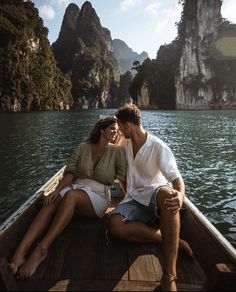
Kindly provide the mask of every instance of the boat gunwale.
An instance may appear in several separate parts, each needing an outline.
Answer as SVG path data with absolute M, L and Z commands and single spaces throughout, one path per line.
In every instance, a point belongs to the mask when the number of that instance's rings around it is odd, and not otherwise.
M 186 196 L 184 203 L 187 208 L 191 213 L 206 230 L 211 237 L 215 240 L 215 242 L 219 244 L 227 254 L 234 263 L 235 265 L 236 263 L 236 250 L 233 246 L 223 235 L 207 218 L 187 197 Z
M 234 247 L 230 243 L 210 221 L 206 217 L 186 196 L 184 203 L 187 209 L 193 216 L 199 222 L 196 222 L 200 224 L 204 227 L 206 231 L 216 243 L 218 243 L 235 265 L 236 263 L 236 251 Z M 0 225 L 0 238 L 3 236 L 4 232 L 14 225 L 15 225 L 17 221 L 25 215 L 25 211 L 37 201 L 42 195 L 45 189 L 52 190 L 56 185 L 59 180 L 62 176 L 66 166 L 64 166 L 53 176 L 37 191 L 33 195 L 29 197 L 25 203 L 21 206 L 8 218 Z
M 52 190 L 55 185 L 62 175 L 64 170 L 66 166 L 63 166 L 59 171 L 46 182 L 43 186 L 27 199 L 23 205 L 22 205 L 0 225 L 0 238 L 2 237 L 4 233 L 9 227 L 14 225 L 20 218 L 24 216 L 26 210 L 36 202 L 42 195 L 45 189 Z

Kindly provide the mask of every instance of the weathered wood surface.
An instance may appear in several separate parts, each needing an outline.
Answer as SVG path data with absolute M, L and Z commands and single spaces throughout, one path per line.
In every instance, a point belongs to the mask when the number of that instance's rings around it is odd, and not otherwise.
M 196 258 L 207 276 L 210 276 L 215 265 L 219 263 L 223 263 L 227 264 L 229 263 L 233 264 L 233 261 L 219 243 L 216 238 L 213 238 L 210 233 L 208 233 L 204 226 L 200 224 L 198 220 L 191 212 L 187 211 L 183 216 L 181 222 L 181 237 L 188 241 L 194 252 Z M 236 281 L 235 283 L 235 289 L 236 287 Z
M 75 217 L 50 248 L 47 259 L 40 265 L 36 273 L 28 280 L 14 280 L 6 269 L 6 261 L 3 260 L 0 270 L 0 280 L 6 290 L 15 290 L 17 284 L 19 290 L 60 291 L 153 291 L 158 289 L 162 275 L 162 251 L 160 245 L 148 244 L 127 243 L 113 238 L 108 242 L 105 234 L 106 228 L 107 216 L 100 220 Z M 177 286 L 180 291 L 198 291 L 202 289 L 211 291 L 216 290 L 224 291 L 225 286 L 230 291 L 236 290 L 235 266 L 214 238 L 209 235 L 191 212 L 187 211 L 181 215 L 181 237 L 189 242 L 193 249 L 195 257 L 192 261 L 184 253 L 179 253 L 177 264 Z M 38 199 L 0 236 L 0 257 L 9 260 L 29 225 L 40 207 Z M 112 204 L 108 210 L 110 212 L 121 198 L 113 198 Z
M 47 260 L 42 263 L 33 277 L 29 280 L 18 280 L 17 283 L 21 290 L 35 290 L 35 286 L 39 290 L 43 291 L 47 290 L 52 291 L 81 290 L 104 291 L 154 291 L 159 285 L 162 273 L 162 254 L 160 245 L 148 244 L 126 243 L 112 238 L 108 243 L 105 235 L 106 227 L 106 217 L 101 220 L 80 218 L 75 216 L 69 225 L 50 248 Z M 199 291 L 206 281 L 206 277 L 196 260 L 191 260 L 185 255 L 180 253 L 178 259 L 177 266 L 178 276 L 178 285 L 182 291 Z
M 112 280 L 73 280 L 67 279 L 65 280 L 61 280 L 57 282 L 50 280 L 42 280 L 39 288 L 36 280 L 29 280 L 25 283 L 23 287 L 24 291 L 35 291 L 35 287 L 37 287 L 37 291 L 158 291 L 159 287 L 160 287 L 160 283 L 152 281 L 130 281 L 122 280 L 118 281 Z M 178 283 L 177 286 L 178 291 L 201 291 L 202 287 L 201 285 L 186 284 Z
M 0 291 L 18 291 L 18 287 L 16 283 L 15 279 L 12 274 L 9 270 L 8 268 L 8 264 L 5 258 L 0 258 Z

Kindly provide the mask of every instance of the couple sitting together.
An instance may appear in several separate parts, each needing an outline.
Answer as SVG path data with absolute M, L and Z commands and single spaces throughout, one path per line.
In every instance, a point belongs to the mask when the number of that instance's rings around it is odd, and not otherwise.
M 46 258 L 49 247 L 71 220 L 75 212 L 84 217 L 103 217 L 110 203 L 110 187 L 116 178 L 119 182 L 120 186 L 125 195 L 123 199 L 109 216 L 108 229 L 113 236 L 128 241 L 154 243 L 162 243 L 164 259 L 163 275 L 161 282 L 163 291 L 176 291 L 176 262 L 179 247 L 192 257 L 192 251 L 187 242 L 179 238 L 180 222 L 179 211 L 183 203 L 185 195 L 185 188 L 183 180 L 176 164 L 175 158 L 170 149 L 163 141 L 147 132 L 142 126 L 141 113 L 137 106 L 133 104 L 124 104 L 116 114 L 116 118 L 110 117 L 103 118 L 96 123 L 85 142 L 80 144 L 70 158 L 64 172 L 63 178 L 53 192 L 45 197 L 43 206 L 35 218 L 15 252 L 9 267 L 12 273 L 23 279 L 28 278 L 34 273 L 41 262 Z M 26 255 L 31 246 L 43 232 L 46 232 L 42 240 L 37 245 L 30 256 L 26 259 Z M 147 223 L 157 217 L 160 217 L 160 229 L 151 228 Z M 126 139 L 121 139 L 121 131 Z

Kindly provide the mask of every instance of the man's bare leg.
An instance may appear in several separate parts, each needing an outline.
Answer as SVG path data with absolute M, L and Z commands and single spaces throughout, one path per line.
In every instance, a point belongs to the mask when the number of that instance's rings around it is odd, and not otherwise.
M 150 243 L 162 243 L 162 239 L 161 230 L 159 229 L 152 228 L 148 226 L 141 222 L 135 221 L 128 221 L 124 222 L 123 219 L 120 214 L 112 214 L 109 220 L 109 229 L 111 233 L 115 236 L 119 238 L 127 241 L 145 243 L 143 242 Z M 192 257 L 193 253 L 191 248 L 187 242 L 185 240 L 179 239 L 179 249 L 183 250 L 188 256 Z
M 96 217 L 96 214 L 94 210 L 91 202 L 88 196 L 85 191 L 79 190 L 74 190 L 68 192 L 62 200 L 56 214 L 50 227 L 48 231 L 40 243 L 35 249 L 31 255 L 25 263 L 20 269 L 19 274 L 21 278 L 28 278 L 34 273 L 41 262 L 45 259 L 47 255 L 47 251 L 50 246 L 56 238 L 63 230 L 65 228 L 72 218 L 76 209 L 78 209 L 79 214 L 83 216 L 90 217 Z
M 192 258 L 193 253 L 191 248 L 187 242 L 179 238 L 179 232 L 180 224 L 179 213 L 173 214 L 168 211 L 164 203 L 165 198 L 166 198 L 170 195 L 168 191 L 170 189 L 163 189 L 159 191 L 158 198 L 162 198 L 158 203 L 161 210 L 161 231 L 150 227 L 140 222 L 134 221 L 123 221 L 124 218 L 119 214 L 114 214 L 110 216 L 109 223 L 109 227 L 111 234 L 121 239 L 129 241 L 138 242 L 149 242 L 158 243 L 163 242 L 164 237 L 168 239 L 163 243 L 164 251 L 164 272 L 162 280 L 163 289 L 167 291 L 176 291 L 175 276 L 176 278 L 176 263 L 178 251 L 178 247 L 183 250 Z M 163 236 L 162 231 L 165 235 Z
M 162 281 L 162 289 L 165 291 L 177 291 L 176 282 L 175 284 L 176 274 L 176 263 L 178 254 L 179 242 L 180 221 L 179 212 L 174 214 L 169 211 L 165 205 L 164 202 L 166 198 L 171 198 L 171 194 L 168 189 L 160 189 L 158 196 L 158 206 L 161 212 L 161 231 L 163 243 L 164 261 L 164 265 Z
M 42 207 L 39 212 L 34 219 L 15 252 L 12 258 L 11 263 L 9 263 L 9 267 L 12 273 L 16 274 L 20 266 L 25 262 L 25 258 L 26 254 L 33 243 L 46 229 L 51 221 L 53 216 L 55 213 L 61 200 L 61 196 L 57 196 L 59 197 L 51 204 L 47 206 L 42 206 Z

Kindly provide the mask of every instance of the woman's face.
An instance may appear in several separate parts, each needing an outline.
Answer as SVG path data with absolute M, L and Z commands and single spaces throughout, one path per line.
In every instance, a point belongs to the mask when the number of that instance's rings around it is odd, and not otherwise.
M 114 123 L 112 124 L 106 128 L 103 132 L 104 137 L 111 142 L 113 142 L 116 138 L 118 131 L 118 124 L 116 123 Z

